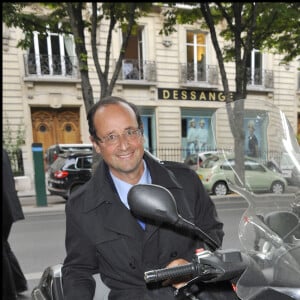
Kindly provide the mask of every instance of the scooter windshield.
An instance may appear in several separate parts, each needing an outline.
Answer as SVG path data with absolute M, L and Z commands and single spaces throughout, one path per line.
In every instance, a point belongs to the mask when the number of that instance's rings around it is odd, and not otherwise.
M 300 151 L 296 136 L 284 113 L 271 103 L 258 100 L 247 99 L 234 101 L 217 110 L 212 119 L 216 134 L 214 138 L 218 152 L 212 160 L 219 161 L 219 171 L 222 175 L 230 192 L 239 194 L 248 204 L 248 208 L 244 213 L 240 222 L 239 235 L 242 251 L 246 252 L 249 262 L 248 267 L 237 283 L 237 294 L 242 299 L 300 299 L 300 225 L 299 221 L 300 211 Z

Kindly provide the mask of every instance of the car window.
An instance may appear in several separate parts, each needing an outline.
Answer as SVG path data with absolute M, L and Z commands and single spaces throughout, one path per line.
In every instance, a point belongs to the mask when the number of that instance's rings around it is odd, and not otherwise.
M 220 168 L 224 170 L 232 170 L 232 168 L 234 164 L 231 160 L 231 162 L 229 161 L 225 161 L 221 166 Z
M 203 162 L 201 166 L 203 168 L 211 168 L 221 159 L 217 156 L 212 155 L 212 156 L 209 157 L 205 160 Z
M 92 156 L 88 156 L 86 157 L 78 157 L 77 160 L 76 164 L 76 168 L 85 169 L 91 169 L 92 167 Z
M 60 169 L 64 166 L 66 159 L 67 158 L 59 157 L 52 163 L 51 168 L 54 169 L 58 170 Z
M 257 162 L 250 160 L 246 160 L 245 163 L 245 170 L 249 171 L 264 172 L 265 172 L 265 168 L 260 164 Z

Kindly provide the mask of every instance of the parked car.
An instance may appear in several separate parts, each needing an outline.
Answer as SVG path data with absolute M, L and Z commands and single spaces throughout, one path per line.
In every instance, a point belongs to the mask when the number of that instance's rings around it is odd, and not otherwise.
M 282 172 L 284 177 L 286 178 L 287 182 L 291 185 L 299 186 L 300 184 L 300 172 L 297 168 L 295 164 L 295 162 L 291 161 L 291 156 L 287 153 L 283 153 L 280 162 L 280 168 Z M 294 156 L 298 163 L 298 167 L 300 164 L 300 153 L 295 153 L 295 156 Z
M 231 170 L 235 162 L 233 155 L 232 157 L 226 159 L 221 155 L 213 155 L 206 159 L 196 171 L 202 181 L 204 186 L 208 192 L 217 195 L 225 195 L 231 192 L 227 183 L 229 180 L 234 182 L 234 172 Z M 245 157 L 245 169 L 246 187 L 253 192 L 270 192 L 279 194 L 284 192 L 287 185 L 287 182 L 282 174 L 271 170 L 263 164 L 252 158 Z
M 188 155 L 184 161 L 184 163 L 190 167 L 191 169 L 196 170 L 199 168 L 203 161 L 204 161 L 209 157 L 212 155 L 217 153 L 217 151 L 204 151 L 206 152 L 201 152 Z
M 56 160 L 51 164 L 48 170 L 48 191 L 53 195 L 57 195 L 61 196 L 67 200 L 71 193 L 90 179 L 92 174 L 92 151 L 88 152 L 79 152 L 60 154 Z
M 81 151 L 81 152 L 86 151 L 92 151 L 92 144 L 53 144 L 55 145 L 51 145 L 46 151 L 45 158 L 46 163 L 48 166 L 48 167 L 57 159 L 58 155 L 64 153 L 68 152 L 72 152 Z

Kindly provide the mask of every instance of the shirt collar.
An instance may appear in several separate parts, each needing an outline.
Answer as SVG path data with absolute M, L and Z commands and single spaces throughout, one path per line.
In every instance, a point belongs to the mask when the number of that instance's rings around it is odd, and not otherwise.
M 130 189 L 133 185 L 126 182 L 120 179 L 113 175 L 111 171 L 109 171 L 117 191 L 120 198 L 123 204 L 129 209 L 128 201 L 127 199 L 127 195 Z M 138 183 L 136 184 L 151 184 L 152 182 L 151 176 L 149 170 L 145 161 L 143 160 L 144 167 L 144 171 Z

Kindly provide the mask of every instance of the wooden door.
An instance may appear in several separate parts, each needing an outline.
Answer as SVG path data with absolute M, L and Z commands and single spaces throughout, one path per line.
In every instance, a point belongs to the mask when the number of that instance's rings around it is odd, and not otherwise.
M 33 138 L 33 143 L 42 143 L 44 153 L 50 146 L 54 144 L 65 143 L 81 143 L 80 136 L 80 127 L 79 112 L 79 108 L 64 108 L 60 109 L 42 108 L 32 108 L 31 111 Z

